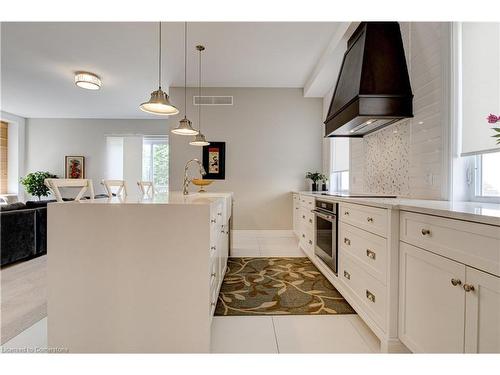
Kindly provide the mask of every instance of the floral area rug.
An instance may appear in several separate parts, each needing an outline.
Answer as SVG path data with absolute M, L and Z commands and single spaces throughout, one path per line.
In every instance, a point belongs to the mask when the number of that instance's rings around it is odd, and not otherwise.
M 340 314 L 355 314 L 354 310 L 341 295 L 319 271 L 308 258 L 294 257 L 287 258 L 283 257 L 245 257 L 245 258 L 228 258 L 228 269 L 223 282 L 219 296 L 215 314 L 220 316 L 237 315 L 295 315 Z

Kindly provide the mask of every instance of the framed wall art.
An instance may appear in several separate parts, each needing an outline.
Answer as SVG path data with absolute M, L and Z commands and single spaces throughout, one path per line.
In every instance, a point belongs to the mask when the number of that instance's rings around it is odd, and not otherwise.
M 85 156 L 65 156 L 65 178 L 70 179 L 81 179 L 85 178 Z
M 210 142 L 209 146 L 203 146 L 203 166 L 207 173 L 203 178 L 206 179 L 225 180 L 225 142 Z

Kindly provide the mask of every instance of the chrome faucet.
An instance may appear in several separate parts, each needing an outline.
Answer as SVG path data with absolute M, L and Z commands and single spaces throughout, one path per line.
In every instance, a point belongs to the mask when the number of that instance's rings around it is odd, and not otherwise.
M 195 158 L 188 161 L 185 166 L 184 171 L 183 191 L 183 195 L 187 195 L 189 194 L 188 189 L 189 184 L 192 180 L 193 179 L 189 179 L 187 174 L 189 166 L 192 162 L 196 162 L 199 166 L 199 172 L 202 176 L 206 175 L 206 172 L 202 164 L 198 159 Z

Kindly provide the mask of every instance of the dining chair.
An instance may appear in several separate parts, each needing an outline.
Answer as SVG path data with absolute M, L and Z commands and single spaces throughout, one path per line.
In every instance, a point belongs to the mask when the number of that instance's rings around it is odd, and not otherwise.
M 128 195 L 127 191 L 126 182 L 123 180 L 104 180 L 103 178 L 102 182 L 108 195 L 110 198 L 114 196 L 121 197 L 125 197 Z M 113 194 L 112 188 L 117 188 L 116 192 L 114 193 Z
M 152 181 L 137 181 L 137 184 L 142 195 L 146 195 L 152 197 L 157 193 L 158 193 Z
M 44 184 L 48 187 L 55 197 L 58 202 L 63 202 L 62 194 L 60 188 L 81 188 L 80 190 L 74 199 L 74 201 L 80 201 L 83 197 L 85 192 L 88 190 L 89 192 L 90 199 L 94 199 L 95 197 L 92 179 L 63 179 L 49 178 L 44 180 Z

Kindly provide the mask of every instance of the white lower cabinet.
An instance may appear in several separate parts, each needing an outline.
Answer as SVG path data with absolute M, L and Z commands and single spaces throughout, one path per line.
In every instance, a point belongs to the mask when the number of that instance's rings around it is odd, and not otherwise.
M 466 282 L 469 289 L 471 286 L 475 289 L 466 293 L 465 338 L 465 353 L 500 353 L 500 278 L 478 270 L 468 267 L 466 269 Z
M 414 246 L 401 242 L 400 247 L 400 307 L 399 330 L 400 339 L 412 352 L 429 353 L 459 353 L 468 352 L 473 353 L 500 352 L 500 278 Z

